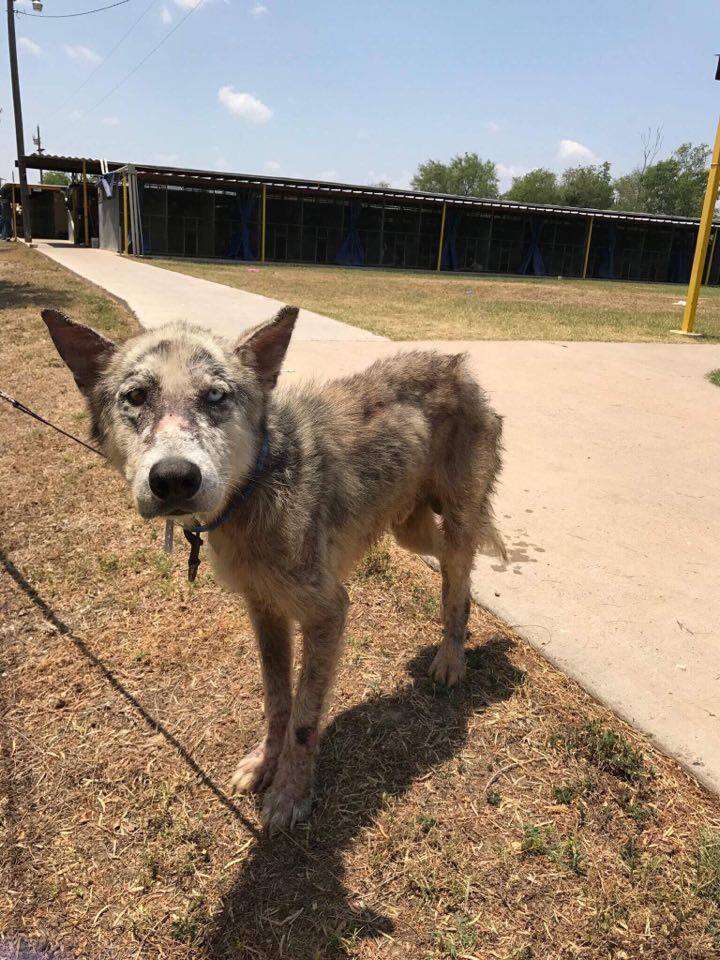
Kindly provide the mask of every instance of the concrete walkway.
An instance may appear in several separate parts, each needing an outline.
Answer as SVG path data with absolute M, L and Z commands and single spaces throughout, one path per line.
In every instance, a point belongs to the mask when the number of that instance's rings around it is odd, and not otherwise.
M 501 617 L 596 696 L 650 735 L 716 792 L 720 787 L 720 390 L 703 379 L 709 370 L 720 367 L 720 345 L 499 342 L 395 344 L 324 318 L 311 317 L 292 342 L 283 380 L 288 383 L 307 376 L 336 376 L 360 369 L 383 355 L 420 346 L 449 351 L 467 351 L 473 368 L 505 422 L 505 466 L 496 501 L 498 524 L 509 546 L 510 565 L 480 557 L 474 576 L 475 598 Z M 251 322 L 243 310 L 274 311 L 273 302 L 96 251 L 74 250 L 41 244 L 39 249 L 131 303 L 144 325 L 153 326 L 178 313 L 226 333 Z M 129 288 L 152 283 L 155 294 Z M 336 340 L 356 339 L 352 350 Z
M 160 268 L 104 250 L 77 247 L 66 241 L 38 241 L 36 245 L 40 252 L 125 301 L 136 315 L 142 327 L 152 328 L 174 320 L 181 320 L 208 327 L 231 339 L 238 336 L 243 330 L 271 317 L 284 305 L 279 301 L 223 285 Z M 383 339 L 374 334 L 304 309 L 300 312 L 295 334 L 298 340 L 346 341 Z

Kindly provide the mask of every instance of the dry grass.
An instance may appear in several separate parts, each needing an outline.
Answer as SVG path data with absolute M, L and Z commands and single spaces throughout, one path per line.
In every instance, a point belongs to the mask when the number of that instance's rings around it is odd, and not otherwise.
M 588 340 L 615 341 L 679 341 L 670 331 L 681 324 L 683 308 L 675 303 L 685 296 L 685 287 L 671 285 L 455 275 L 368 269 L 282 265 L 249 266 L 240 264 L 217 264 L 180 260 L 158 260 L 156 265 L 293 303 L 397 340 L 453 339 Z M 720 289 L 703 288 L 696 329 L 712 339 L 720 339 Z
M 238 758 L 262 731 L 258 669 L 242 603 L 217 588 L 205 564 L 194 589 L 184 579 L 184 549 L 169 562 L 161 552 L 159 530 L 135 516 L 120 482 L 97 459 L 5 408 L 1 421 L 2 639 L 0 673 L 0 784 L 4 834 L 0 851 L 0 925 L 7 947 L 20 943 L 64 957 L 275 960 L 428 958 L 594 960 L 711 960 L 720 951 L 720 802 L 481 609 L 472 612 L 468 682 L 453 694 L 434 687 L 424 673 L 438 638 L 438 577 L 420 562 L 384 543 L 371 553 L 353 582 L 347 646 L 322 747 L 318 806 L 308 828 L 268 843 L 254 832 L 259 819 L 253 799 L 231 805 L 222 792 Z M 25 250 L 0 248 L 0 291 L 0 384 L 74 429 L 83 429 L 80 399 L 41 328 L 36 309 L 50 300 L 106 329 L 131 328 L 123 312 L 50 263 Z

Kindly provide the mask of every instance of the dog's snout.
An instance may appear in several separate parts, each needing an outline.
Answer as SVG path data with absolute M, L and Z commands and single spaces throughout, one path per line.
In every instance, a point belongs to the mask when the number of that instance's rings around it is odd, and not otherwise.
M 202 475 L 198 466 L 190 460 L 178 457 L 167 457 L 156 462 L 150 470 L 148 480 L 151 491 L 161 501 L 176 500 L 185 502 L 190 500 L 198 491 L 201 485 Z

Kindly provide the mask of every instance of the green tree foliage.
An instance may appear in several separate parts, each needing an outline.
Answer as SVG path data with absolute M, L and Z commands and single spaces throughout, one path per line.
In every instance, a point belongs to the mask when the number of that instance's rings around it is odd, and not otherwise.
M 614 199 L 613 184 L 610 172 L 610 166 L 608 162 L 595 165 L 583 165 L 566 169 L 561 176 L 559 195 L 560 203 L 570 206 L 600 209 L 606 209 L 612 207 Z
M 705 143 L 695 146 L 690 143 L 683 143 L 670 157 L 649 165 L 644 169 L 638 168 L 615 182 L 616 204 L 617 208 L 660 214 L 670 214 L 688 216 L 699 216 L 707 180 L 710 149 Z
M 490 160 L 482 160 L 475 152 L 454 156 L 447 164 L 436 160 L 429 160 L 420 164 L 410 183 L 414 190 L 452 194 L 462 196 L 473 196 L 489 198 L 499 197 L 499 186 L 497 173 L 494 162 Z
M 68 174 L 60 172 L 44 172 L 43 177 L 43 184 L 51 184 L 65 186 L 70 185 L 70 178 Z
M 544 168 L 537 168 L 523 175 L 513 178 L 511 187 L 503 196 L 508 199 L 521 202 L 544 203 L 553 204 L 559 202 L 559 191 L 556 173 Z

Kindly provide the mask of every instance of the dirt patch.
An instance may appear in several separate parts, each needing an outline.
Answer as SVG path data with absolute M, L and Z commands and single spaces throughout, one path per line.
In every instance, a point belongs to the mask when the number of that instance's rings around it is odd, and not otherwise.
M 185 580 L 185 550 L 168 560 L 161 550 L 161 530 L 135 516 L 121 482 L 96 458 L 13 412 L 2 408 L 1 488 L 0 781 L 3 833 L 0 851 L 0 927 L 7 947 L 22 943 L 44 957 L 302 960 L 321 958 L 541 958 L 711 960 L 720 950 L 720 803 L 641 736 L 616 719 L 485 611 L 472 610 L 468 681 L 452 694 L 432 685 L 425 674 L 439 636 L 439 578 L 421 562 L 384 543 L 372 552 L 353 579 L 346 649 L 323 742 L 317 807 L 309 825 L 292 836 L 264 841 L 254 800 L 229 801 L 224 791 L 239 757 L 262 731 L 259 671 L 242 602 L 219 589 L 205 564 L 194 587 Z M 20 290 L 16 303 L 0 302 L 0 384 L 71 429 L 82 430 L 86 420 L 70 376 L 57 359 L 37 314 L 50 296 L 62 300 L 68 312 L 116 333 L 132 330 L 132 318 L 56 266 L 21 248 L 0 251 L 0 277 Z

